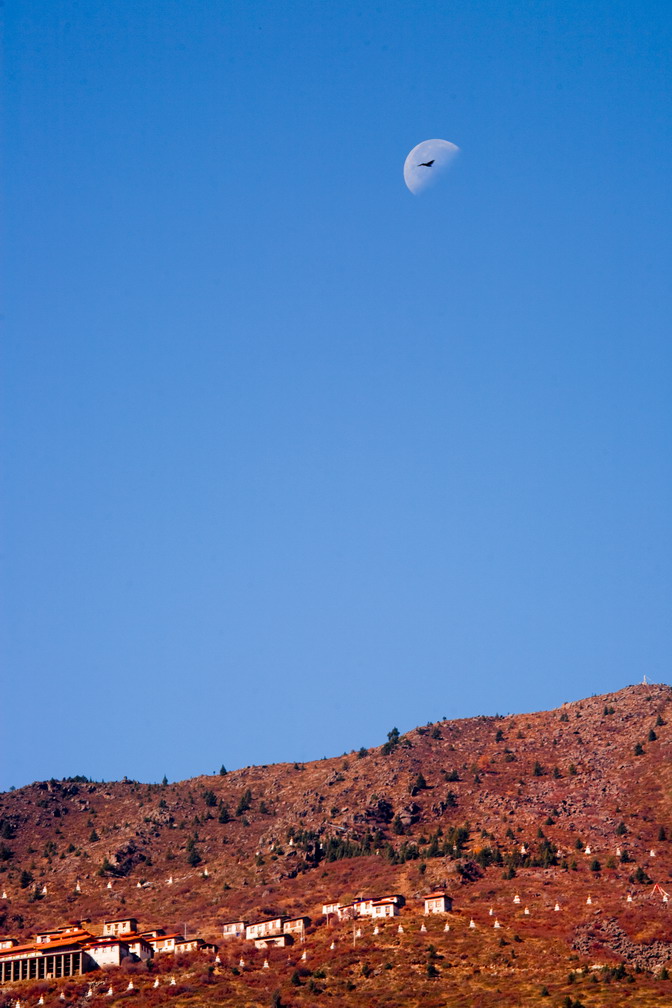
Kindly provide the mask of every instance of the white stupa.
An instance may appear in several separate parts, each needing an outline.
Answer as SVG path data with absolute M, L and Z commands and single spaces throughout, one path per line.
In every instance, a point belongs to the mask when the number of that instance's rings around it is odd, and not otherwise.
M 476 927 L 475 923 L 473 919 L 470 919 L 469 926 L 469 928 L 473 929 Z

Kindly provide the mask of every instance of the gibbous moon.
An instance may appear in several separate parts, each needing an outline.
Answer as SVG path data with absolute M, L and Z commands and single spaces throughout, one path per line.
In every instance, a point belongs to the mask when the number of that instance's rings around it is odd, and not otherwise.
M 445 172 L 459 150 L 456 145 L 448 141 L 440 139 L 431 139 L 422 142 L 412 149 L 405 160 L 403 172 L 405 184 L 412 193 L 419 195 L 434 184 Z

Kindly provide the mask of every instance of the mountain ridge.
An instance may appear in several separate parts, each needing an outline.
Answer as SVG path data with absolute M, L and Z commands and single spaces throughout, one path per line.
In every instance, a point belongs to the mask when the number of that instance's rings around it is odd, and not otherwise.
M 457 916 L 472 916 L 485 928 L 490 909 L 510 923 L 516 894 L 532 910 L 525 926 L 541 943 L 559 943 L 558 961 L 568 962 L 586 942 L 595 912 L 617 923 L 594 941 L 608 961 L 620 962 L 616 949 L 661 943 L 654 965 L 662 970 L 672 930 L 659 898 L 649 896 L 654 882 L 667 886 L 672 866 L 672 687 L 641 684 L 610 693 L 567 703 L 552 711 L 475 717 L 431 723 L 400 735 L 392 731 L 382 746 L 322 760 L 245 767 L 222 775 L 204 775 L 173 784 L 97 783 L 79 779 L 40 782 L 0 795 L 1 871 L 0 930 L 21 936 L 69 918 L 98 919 L 125 910 L 149 925 L 188 926 L 216 942 L 225 920 L 279 913 L 310 915 L 319 945 L 323 902 L 366 894 L 401 893 L 415 914 L 422 894 L 443 885 L 453 894 Z

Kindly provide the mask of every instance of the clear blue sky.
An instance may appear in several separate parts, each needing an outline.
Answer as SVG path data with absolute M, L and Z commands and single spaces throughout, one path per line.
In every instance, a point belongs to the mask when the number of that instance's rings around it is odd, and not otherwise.
M 3 787 L 77 772 L 101 778 L 173 779 L 251 763 L 314 758 L 385 741 L 386 731 L 441 718 L 542 708 L 651 677 L 666 681 L 671 647 L 671 127 L 672 5 L 661 0 L 474 0 L 334 3 L 225 0 L 17 0 L 6 5 L 5 120 L 5 343 L 3 355 Z M 419 199 L 403 187 L 402 166 L 410 147 L 432 136 L 458 143 L 461 153 L 441 185 Z

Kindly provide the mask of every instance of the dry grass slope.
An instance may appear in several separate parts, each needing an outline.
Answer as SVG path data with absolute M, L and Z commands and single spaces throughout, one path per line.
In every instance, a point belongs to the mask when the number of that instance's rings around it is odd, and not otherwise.
M 134 990 L 125 993 L 128 969 L 65 982 L 21 986 L 0 996 L 27 1005 L 64 1003 L 115 1003 L 131 999 L 143 1004 L 270 1006 L 278 991 L 282 1005 L 315 1006 L 333 999 L 341 1006 L 505 1006 L 512 1005 L 672 1006 L 672 984 L 663 971 L 672 965 L 672 920 L 660 894 L 652 894 L 653 881 L 672 892 L 672 688 L 640 685 L 563 706 L 559 710 L 499 718 L 484 717 L 426 725 L 372 751 L 304 764 L 257 767 L 165 785 L 53 780 L 0 796 L 0 932 L 20 937 L 71 918 L 100 920 L 127 912 L 139 917 L 142 926 L 189 927 L 222 946 L 219 964 L 201 955 L 132 967 Z M 263 952 L 220 940 L 222 922 L 240 917 L 250 920 L 273 913 L 308 914 L 313 920 L 305 945 Z M 403 893 L 408 906 L 375 937 L 368 921 L 353 946 L 352 925 L 323 922 L 322 902 L 389 891 Z M 446 885 L 456 900 L 446 933 L 443 918 L 424 919 L 419 896 L 436 886 Z M 95 998 L 84 998 L 91 982 Z

